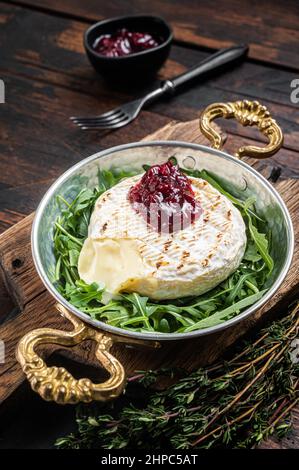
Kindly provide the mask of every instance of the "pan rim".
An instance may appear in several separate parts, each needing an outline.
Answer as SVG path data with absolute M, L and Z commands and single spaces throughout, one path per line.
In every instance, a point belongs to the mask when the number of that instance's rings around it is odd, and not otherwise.
M 226 152 L 214 149 L 204 145 L 173 140 L 168 141 L 164 140 L 158 140 L 146 142 L 148 141 L 135 142 L 112 147 L 96 153 L 84 159 L 72 166 L 56 179 L 44 195 L 36 211 L 32 227 L 31 236 L 31 244 L 33 261 L 38 274 L 49 293 L 60 303 L 67 309 L 83 321 L 98 329 L 103 330 L 115 336 L 152 341 L 162 341 L 183 340 L 195 338 L 208 335 L 222 331 L 240 322 L 251 315 L 265 304 L 275 293 L 282 283 L 290 267 L 292 261 L 294 250 L 294 233 L 293 226 L 289 212 L 283 200 L 275 188 L 260 174 L 253 168 L 242 160 L 238 160 Z M 44 209 L 55 192 L 74 172 L 92 161 L 116 152 L 137 147 L 165 146 L 167 145 L 205 151 L 211 153 L 241 166 L 253 174 L 274 196 L 282 210 L 287 228 L 287 256 L 283 266 L 276 280 L 270 288 L 261 299 L 238 315 L 220 324 L 207 328 L 185 333 L 145 333 L 126 330 L 109 325 L 99 320 L 95 320 L 72 305 L 58 292 L 49 279 L 44 269 L 42 264 L 38 247 L 38 232 L 39 224 L 43 214 Z

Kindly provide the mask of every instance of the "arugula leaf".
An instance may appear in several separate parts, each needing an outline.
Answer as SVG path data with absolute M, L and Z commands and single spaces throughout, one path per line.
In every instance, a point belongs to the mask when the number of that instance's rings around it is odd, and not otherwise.
M 247 297 L 225 309 L 210 316 L 185 329 L 184 332 L 189 332 L 198 329 L 211 327 L 223 322 L 231 318 L 235 313 L 239 313 L 243 309 L 251 305 L 258 301 L 267 291 L 266 289 Z
M 75 286 L 66 285 L 66 290 L 65 292 L 68 299 L 74 306 L 80 308 L 90 304 L 93 301 L 100 303 L 102 298 L 102 294 L 104 289 L 96 283 L 87 284 L 82 280 L 78 280 L 75 282 Z
M 147 307 L 148 297 L 143 297 L 137 294 L 137 293 L 133 293 L 122 297 L 133 304 L 133 308 L 136 313 L 137 314 L 141 314 L 142 321 L 143 321 L 149 330 L 153 330 L 152 326 L 151 326 L 148 318 Z
M 75 249 L 70 249 L 69 251 L 69 255 L 70 265 L 76 267 L 77 267 L 78 263 L 79 253 L 79 251 Z
M 246 250 L 244 255 L 243 260 L 255 262 L 259 261 L 259 260 L 263 258 L 261 256 L 257 250 L 256 244 L 252 241 L 250 240 L 247 244 Z
M 250 215 L 247 212 L 248 220 L 248 227 L 252 238 L 256 246 L 259 253 L 262 257 L 266 264 L 269 270 L 269 274 L 271 273 L 274 267 L 274 262 L 268 250 L 268 241 L 265 234 L 258 231 L 257 227 L 253 225 L 252 219 Z

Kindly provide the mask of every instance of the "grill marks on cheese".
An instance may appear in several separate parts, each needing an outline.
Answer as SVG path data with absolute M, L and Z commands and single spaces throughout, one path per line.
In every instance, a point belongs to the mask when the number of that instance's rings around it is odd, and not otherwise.
M 128 199 L 129 189 L 140 179 L 139 175 L 124 180 L 98 198 L 90 221 L 89 235 L 83 246 L 79 259 L 79 275 L 86 282 L 104 283 L 108 292 L 116 294 L 122 291 L 139 293 L 154 299 L 169 299 L 193 295 L 199 295 L 211 289 L 229 276 L 239 265 L 243 256 L 246 244 L 245 225 L 240 213 L 226 197 L 222 195 L 207 182 L 201 179 L 191 178 L 192 187 L 203 210 L 201 217 L 183 230 L 170 234 L 156 232 L 145 222 L 144 218 L 133 209 Z

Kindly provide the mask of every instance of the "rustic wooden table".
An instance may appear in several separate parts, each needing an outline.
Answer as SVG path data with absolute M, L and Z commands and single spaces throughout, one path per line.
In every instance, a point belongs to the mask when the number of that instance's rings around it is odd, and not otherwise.
M 266 161 L 265 165 L 282 167 L 282 177 L 299 178 L 299 104 L 291 103 L 291 81 L 299 77 L 299 1 L 261 0 L 257 2 L 242 2 L 234 0 L 208 2 L 191 0 L 183 1 L 160 0 L 144 1 L 115 0 L 111 2 L 95 0 L 18 0 L 0 2 L 0 42 L 1 46 L 0 77 L 5 83 L 5 103 L 0 105 L 1 124 L 0 129 L 0 152 L 1 158 L 0 185 L 0 231 L 2 232 L 33 211 L 45 191 L 59 174 L 74 163 L 106 147 L 139 140 L 172 120 L 185 121 L 196 118 L 205 106 L 216 101 L 229 101 L 246 98 L 259 99 L 268 106 L 283 129 L 285 137 L 284 147 L 278 156 Z M 92 69 L 83 51 L 82 34 L 89 24 L 102 18 L 135 13 L 150 13 L 162 15 L 173 26 L 175 39 L 169 59 L 159 74 L 159 80 L 172 77 L 198 62 L 218 48 L 245 42 L 250 44 L 249 57 L 242 65 L 197 85 L 168 101 L 156 103 L 129 126 L 115 132 L 95 133 L 81 132 L 67 119 L 72 115 L 99 114 L 131 99 L 138 92 L 111 89 Z M 226 149 L 231 152 L 242 142 L 255 142 L 260 138 L 255 130 L 238 127 L 232 122 L 224 122 L 225 130 L 235 138 L 228 140 Z M 33 428 L 27 435 L 16 435 L 12 429 L 8 432 L 7 445 L 26 446 L 41 447 L 50 441 L 49 436 L 38 438 Z M 279 443 L 273 440 L 266 442 L 262 447 L 299 447 L 299 411 L 294 412 L 295 431 L 292 438 Z M 25 385 L 16 397 L 31 399 L 38 412 L 51 416 L 52 405 L 35 403 Z M 60 434 L 68 427 L 67 422 L 73 412 L 63 409 L 55 413 L 61 417 Z M 47 433 L 55 436 L 56 429 L 52 420 Z M 36 421 L 38 432 L 42 434 L 42 421 Z M 28 418 L 26 414 L 21 417 L 25 423 Z

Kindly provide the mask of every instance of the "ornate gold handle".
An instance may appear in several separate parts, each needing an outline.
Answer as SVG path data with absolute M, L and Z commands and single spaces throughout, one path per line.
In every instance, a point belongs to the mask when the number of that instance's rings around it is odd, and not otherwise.
M 17 358 L 31 385 L 32 389 L 40 394 L 42 398 L 48 401 L 54 401 L 60 404 L 74 404 L 80 402 L 89 402 L 93 400 L 104 401 L 117 397 L 122 392 L 125 385 L 125 373 L 123 367 L 117 359 L 111 355 L 110 350 L 114 340 L 100 331 L 86 325 L 70 313 L 61 305 L 57 303 L 57 309 L 73 323 L 74 329 L 70 332 L 62 331 L 49 328 L 42 328 L 34 330 L 26 334 L 20 341 L 17 348 Z M 63 367 L 48 367 L 44 361 L 35 351 L 36 346 L 50 343 L 65 346 L 73 346 L 87 339 L 91 339 L 97 342 L 96 356 L 100 363 L 109 372 L 110 378 L 106 381 L 95 385 L 91 380 L 84 378 L 77 380 Z
M 281 130 L 277 123 L 270 115 L 268 109 L 257 101 L 251 101 L 246 100 L 230 103 L 214 103 L 207 107 L 203 112 L 200 119 L 200 127 L 201 131 L 211 142 L 213 148 L 218 149 L 222 147 L 224 142 L 223 138 L 212 126 L 212 121 L 217 118 L 222 117 L 227 119 L 234 118 L 244 126 L 251 126 L 256 125 L 263 135 L 267 137 L 269 141 L 268 145 L 263 148 L 255 146 L 245 146 L 240 148 L 235 154 L 236 158 L 247 156 L 260 159 L 270 157 L 279 150 L 283 143 L 283 135 Z

